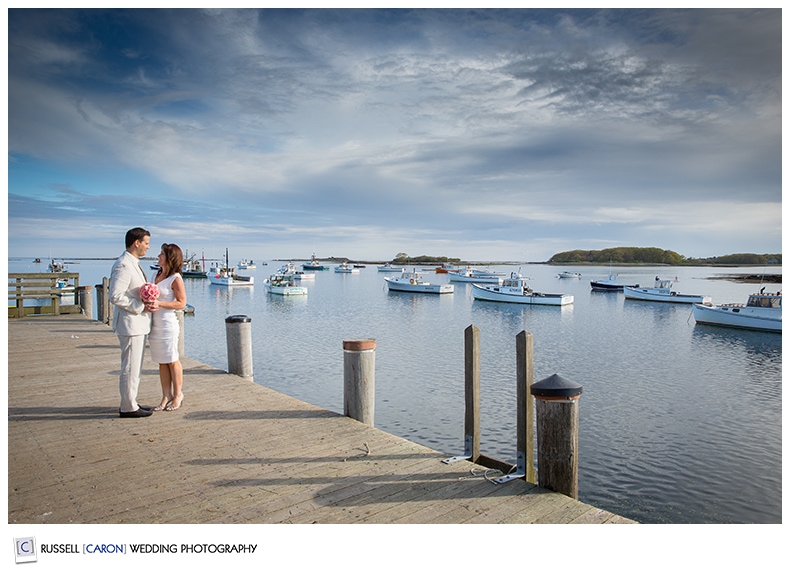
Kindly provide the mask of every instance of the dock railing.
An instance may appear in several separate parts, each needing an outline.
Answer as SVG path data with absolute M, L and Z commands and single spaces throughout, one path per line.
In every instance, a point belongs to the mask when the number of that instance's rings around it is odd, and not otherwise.
M 8 273 L 8 318 L 20 318 L 32 315 L 45 315 L 78 314 L 83 312 L 80 299 L 79 273 Z

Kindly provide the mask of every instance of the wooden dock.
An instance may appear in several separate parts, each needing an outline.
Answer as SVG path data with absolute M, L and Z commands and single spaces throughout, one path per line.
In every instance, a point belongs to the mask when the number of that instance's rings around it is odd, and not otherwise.
M 486 468 L 464 461 L 444 465 L 444 454 L 265 388 L 265 378 L 254 382 L 185 358 L 184 405 L 176 412 L 158 412 L 145 419 L 118 418 L 118 372 L 120 353 L 116 338 L 105 324 L 75 315 L 12 319 L 8 321 L 8 524 L 307 523 L 634 523 L 627 519 L 518 479 L 500 486 L 486 479 Z M 156 364 L 146 361 L 139 396 L 140 404 L 155 405 L 161 397 Z

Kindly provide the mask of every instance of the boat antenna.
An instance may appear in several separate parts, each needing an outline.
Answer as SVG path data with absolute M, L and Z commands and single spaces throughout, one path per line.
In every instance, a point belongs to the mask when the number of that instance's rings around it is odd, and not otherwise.
M 760 292 L 762 292 L 763 284 L 763 283 L 767 269 L 767 257 L 764 264 L 764 269 L 763 273 L 761 277 L 760 285 L 761 289 Z

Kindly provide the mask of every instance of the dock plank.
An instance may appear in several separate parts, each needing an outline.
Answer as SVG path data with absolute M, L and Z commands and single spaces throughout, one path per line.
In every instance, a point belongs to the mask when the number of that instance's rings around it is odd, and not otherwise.
M 117 380 L 120 354 L 115 336 L 107 326 L 77 315 L 8 320 L 8 408 L 9 463 L 8 523 L 628 523 L 632 521 L 517 479 L 502 487 L 482 478 L 485 468 L 465 461 L 449 465 L 440 463 L 447 455 L 304 402 L 188 358 L 183 358 L 185 401 L 181 409 L 141 419 L 119 419 Z M 142 404 L 157 405 L 160 396 L 157 366 L 146 357 L 139 398 Z

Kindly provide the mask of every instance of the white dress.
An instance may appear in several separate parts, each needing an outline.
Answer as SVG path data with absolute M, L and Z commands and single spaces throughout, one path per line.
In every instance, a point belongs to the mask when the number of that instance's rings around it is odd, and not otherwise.
M 151 329 L 148 336 L 152 360 L 157 363 L 162 364 L 172 363 L 179 360 L 178 344 L 179 332 L 179 325 L 174 309 L 159 308 L 153 315 Z M 160 294 L 158 298 L 159 302 L 172 302 L 176 300 L 172 285 L 175 279 L 181 275 L 175 273 L 158 283 Z

